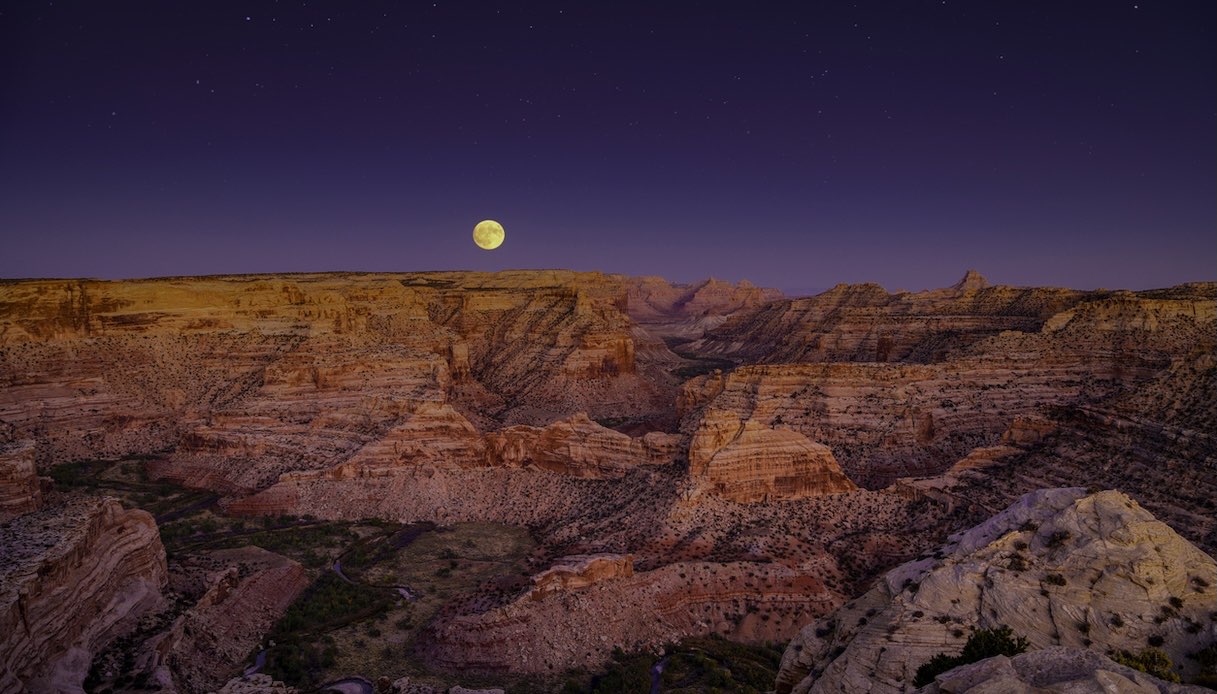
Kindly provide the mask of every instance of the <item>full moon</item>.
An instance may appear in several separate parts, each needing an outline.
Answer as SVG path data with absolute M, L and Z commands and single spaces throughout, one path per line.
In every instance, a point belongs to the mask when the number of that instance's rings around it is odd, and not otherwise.
M 503 243 L 505 236 L 505 232 L 503 226 L 495 220 L 485 220 L 478 223 L 473 230 L 473 239 L 476 245 L 485 250 L 492 250 L 497 248 Z

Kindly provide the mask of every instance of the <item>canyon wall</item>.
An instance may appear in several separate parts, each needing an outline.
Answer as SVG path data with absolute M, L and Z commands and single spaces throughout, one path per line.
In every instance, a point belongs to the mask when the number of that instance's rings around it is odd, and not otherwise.
M 683 430 L 693 438 L 689 461 L 696 467 L 726 444 L 724 432 L 736 431 L 747 422 L 795 430 L 815 442 L 827 445 L 853 481 L 879 487 L 901 476 L 938 474 L 977 446 L 993 445 L 1015 418 L 1035 414 L 1048 407 L 1098 402 L 1145 388 L 1175 361 L 1214 343 L 1214 301 L 1206 298 L 1158 299 L 1127 294 L 1082 304 L 1048 320 L 1039 332 L 1009 331 L 975 342 L 948 361 L 926 364 L 857 363 L 793 364 L 747 366 L 694 378 L 684 383 L 678 404 Z
M 0 444 L 31 442 L 38 465 L 91 458 L 170 452 L 157 468 L 157 475 L 241 495 L 270 484 L 285 471 L 332 467 L 386 434 L 421 402 L 450 402 L 483 429 L 510 424 L 545 424 L 578 412 L 612 418 L 666 417 L 676 381 L 667 371 L 680 360 L 643 332 L 621 310 L 629 303 L 621 279 L 595 273 L 533 271 L 493 273 L 427 273 L 384 275 L 275 275 L 121 281 L 59 280 L 5 282 L 0 291 Z M 635 336 L 647 342 L 637 353 Z
M 1114 299 L 1213 301 L 1217 296 L 1217 286 L 1207 282 L 1136 293 L 1104 290 L 1088 292 L 1067 289 L 991 286 L 978 274 L 970 271 L 954 286 L 931 291 L 889 293 L 876 284 L 840 285 L 817 296 L 768 302 L 733 315 L 686 348 L 701 354 L 719 356 L 745 363 L 843 362 L 850 361 L 929 363 L 948 359 L 978 342 L 1006 331 L 1037 332 L 1054 316 L 1062 315 L 1082 303 Z
M 42 506 L 43 498 L 33 453 L 33 446 L 27 443 L 18 443 L 0 447 L 0 523 L 20 515 L 36 510 Z
M 79 498 L 62 505 L 50 506 L 7 522 L 0 534 L 4 559 L 0 569 L 0 692 L 80 692 L 93 655 L 122 632 L 129 630 L 143 613 L 160 605 L 167 578 L 165 554 L 152 517 L 142 510 L 124 510 L 115 499 Z

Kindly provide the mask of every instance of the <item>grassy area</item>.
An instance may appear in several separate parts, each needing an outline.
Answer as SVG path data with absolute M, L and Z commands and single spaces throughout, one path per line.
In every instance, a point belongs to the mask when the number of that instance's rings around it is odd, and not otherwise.
M 189 489 L 167 481 L 152 481 L 147 477 L 146 468 L 147 457 L 140 456 L 118 460 L 81 461 L 56 465 L 50 468 L 46 474 L 53 479 L 57 487 L 118 497 L 126 506 L 142 508 L 158 518 L 159 523 L 166 514 L 173 514 L 197 507 L 202 508 L 208 506 L 218 498 L 214 493 L 204 490 Z
M 716 370 L 729 371 L 735 368 L 736 364 L 732 360 L 704 357 L 699 357 L 687 354 L 681 354 L 685 359 L 693 359 L 696 363 L 674 369 L 670 372 L 680 379 L 684 380 L 711 373 Z
M 716 635 L 689 639 L 665 649 L 664 669 L 660 678 L 661 688 L 665 694 L 686 694 L 710 692 L 758 694 L 772 689 L 784 648 L 783 644 L 747 645 L 730 642 Z M 596 675 L 572 673 L 561 690 L 565 693 L 588 692 L 603 694 L 612 692 L 647 693 L 651 688 L 653 668 L 662 658 L 652 653 L 623 653 L 618 650 L 604 672 Z
M 230 518 L 203 511 L 161 527 L 162 539 L 171 555 L 204 550 L 233 548 L 254 545 L 278 553 L 294 560 L 311 569 L 325 569 L 350 545 L 361 540 L 372 527 L 364 524 L 347 522 L 320 522 L 303 519 L 274 518 L 268 517 L 251 521 Z
M 331 632 L 339 649 L 333 673 L 360 672 L 372 679 L 383 675 L 395 678 L 408 674 L 413 677 L 428 676 L 429 670 L 413 657 L 414 647 L 425 626 L 444 608 L 488 607 L 490 602 L 477 606 L 471 605 L 476 595 L 487 601 L 510 599 L 528 582 L 525 559 L 537 545 L 525 529 L 489 523 L 462 523 L 418 535 L 411 543 L 389 554 L 370 547 L 357 554 L 378 557 L 369 564 L 352 563 L 348 574 L 354 579 L 378 585 L 407 587 L 419 597 L 413 602 L 399 601 L 376 618 Z M 344 570 L 357 553 L 343 559 Z M 392 536 L 380 545 L 392 545 Z
M 451 679 L 451 673 L 433 673 L 413 655 L 416 643 L 428 623 L 443 609 L 479 609 L 510 599 L 528 584 L 526 558 L 537 545 L 525 529 L 486 523 L 466 523 L 443 529 L 424 523 L 406 525 L 378 520 L 324 522 L 311 517 L 282 516 L 251 518 L 227 517 L 220 512 L 215 494 L 148 479 L 144 457 L 112 461 L 88 461 L 55 466 L 49 473 L 61 488 L 118 497 L 128 507 L 144 508 L 157 517 L 162 540 L 172 562 L 214 550 L 258 546 L 300 562 L 314 579 L 265 638 L 276 645 L 268 651 L 265 672 L 305 689 L 354 672 L 374 678 L 384 675 L 394 679 L 407 675 L 439 685 Z M 556 684 L 523 682 L 521 692 L 553 691 Z M 492 685 L 497 678 L 466 674 L 461 680 L 472 685 Z M 418 599 L 406 600 L 396 587 L 405 586 Z M 339 560 L 350 583 L 331 569 Z
M 339 652 L 333 637 L 325 638 L 328 632 L 347 624 L 364 620 L 385 612 L 394 601 L 392 590 L 348 583 L 332 572 L 323 572 L 289 608 L 273 629 L 269 637 L 275 644 L 268 654 L 267 671 L 277 679 L 299 686 L 315 685 L 325 681 L 325 673 L 335 665 Z
M 254 545 L 294 559 L 306 567 L 314 579 L 267 636 L 270 647 L 264 672 L 304 689 L 356 672 L 368 678 L 409 676 L 418 683 L 449 684 L 453 673 L 433 672 L 415 654 L 426 627 L 441 611 L 480 611 L 511 601 L 530 584 L 526 559 L 537 545 L 525 529 L 488 523 L 465 523 L 442 529 L 429 524 L 402 525 L 385 521 L 327 522 L 308 517 L 230 518 L 219 513 L 212 494 L 147 480 L 142 458 L 116 461 L 93 461 L 56 466 L 50 473 L 60 487 L 112 495 L 157 515 L 163 542 L 171 557 L 186 557 L 199 552 Z M 669 646 L 661 681 L 664 692 L 764 692 L 773 685 L 782 648 L 735 644 L 713 636 Z M 509 686 L 512 692 L 650 692 L 652 668 L 661 658 L 651 653 L 618 654 L 603 673 L 580 671 L 546 677 L 460 674 L 465 686 Z M 338 559 L 350 583 L 330 569 Z M 417 599 L 406 600 L 396 587 L 406 587 Z
M 291 551 L 320 551 L 317 545 L 342 540 L 343 550 L 337 556 L 351 584 L 326 568 L 275 627 L 269 638 L 277 643 L 268 654 L 266 673 L 297 686 L 308 687 L 355 672 L 374 680 L 379 676 L 426 678 L 433 675 L 412 653 L 425 626 L 443 608 L 465 607 L 490 584 L 490 595 L 507 600 L 527 582 L 524 560 L 536 545 L 526 530 L 488 523 L 468 523 L 440 529 L 430 525 L 363 524 L 343 529 L 349 534 L 337 536 L 323 534 L 337 530 L 338 524 L 280 529 L 232 539 L 242 544 L 257 544 L 291 556 Z M 411 601 L 402 598 L 396 586 L 407 587 L 418 599 Z M 256 539 L 264 534 L 280 543 L 276 548 Z

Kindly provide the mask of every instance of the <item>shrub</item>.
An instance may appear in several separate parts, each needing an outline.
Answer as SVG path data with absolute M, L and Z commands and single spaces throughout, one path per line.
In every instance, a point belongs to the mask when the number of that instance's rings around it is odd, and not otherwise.
M 1138 670 L 1168 682 L 1180 683 L 1180 677 L 1173 670 L 1173 663 L 1167 654 L 1158 648 L 1148 648 L 1135 655 L 1125 651 L 1113 654 L 1111 659 L 1118 663 Z
M 1189 658 L 1194 660 L 1200 665 L 1200 673 L 1193 679 L 1191 683 L 1213 689 L 1217 689 L 1217 642 L 1201 650 L 1188 654 Z
M 1068 531 L 1060 530 L 1052 532 L 1045 542 L 1045 546 L 1052 549 L 1058 548 L 1064 545 L 1065 542 L 1070 539 L 1071 535 Z
M 997 655 L 1013 656 L 1025 652 L 1028 646 L 1027 639 L 1014 635 L 1009 627 L 1003 626 L 995 629 L 984 629 L 973 632 L 969 637 L 961 653 L 956 656 L 949 656 L 944 653 L 937 654 L 924 664 L 918 668 L 914 681 L 914 686 L 921 687 L 934 681 L 935 677 L 958 666 L 976 662 Z

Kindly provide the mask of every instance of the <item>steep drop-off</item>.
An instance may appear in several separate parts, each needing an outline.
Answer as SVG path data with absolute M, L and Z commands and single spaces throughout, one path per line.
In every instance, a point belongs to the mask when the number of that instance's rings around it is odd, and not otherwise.
M 115 499 L 80 498 L 63 505 L 53 505 L 0 525 L 0 634 L 0 692 L 79 692 L 94 654 L 117 636 L 132 628 L 142 613 L 159 605 L 167 578 L 165 553 L 151 515 L 139 510 L 125 510 Z

